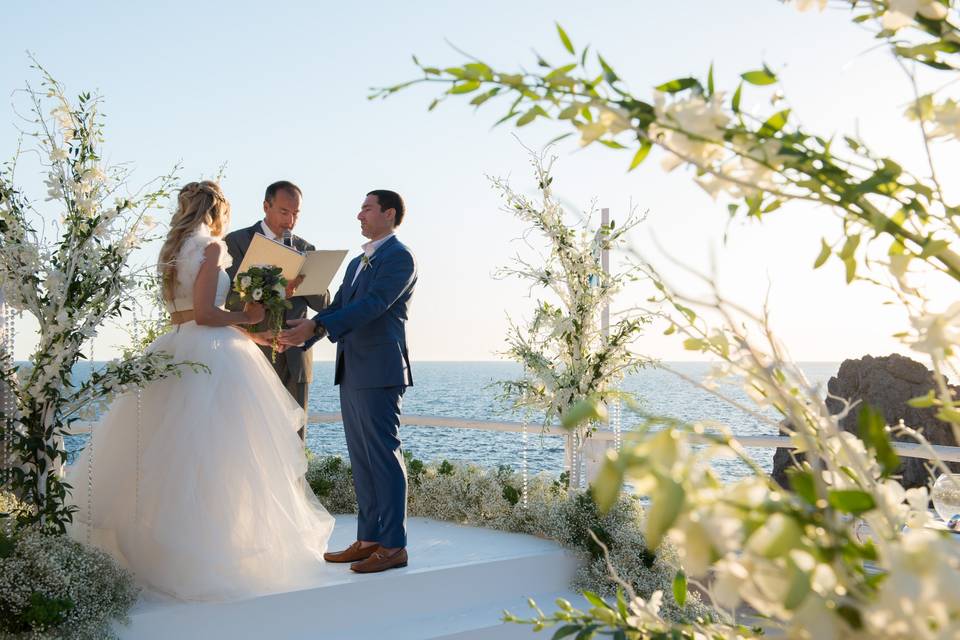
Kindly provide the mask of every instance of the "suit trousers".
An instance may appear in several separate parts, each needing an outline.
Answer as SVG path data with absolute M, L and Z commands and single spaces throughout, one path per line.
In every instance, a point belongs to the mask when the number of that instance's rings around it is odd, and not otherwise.
M 358 506 L 358 540 L 378 542 L 382 546 L 390 548 L 405 547 L 407 542 L 406 526 L 407 476 L 399 432 L 402 398 L 406 387 L 400 386 L 381 388 L 357 388 L 340 384 L 341 410 Z

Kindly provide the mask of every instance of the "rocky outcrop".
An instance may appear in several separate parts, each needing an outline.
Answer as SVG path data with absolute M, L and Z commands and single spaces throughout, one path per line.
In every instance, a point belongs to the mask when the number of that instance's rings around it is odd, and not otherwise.
M 932 372 L 920 363 L 898 354 L 882 357 L 865 356 L 860 359 L 844 360 L 837 374 L 828 381 L 828 390 L 830 395 L 852 402 L 859 401 L 880 410 L 888 424 L 897 424 L 901 419 L 907 426 L 920 430 L 932 444 L 956 445 L 951 426 L 935 417 L 936 408 L 917 408 L 907 405 L 908 400 L 926 394 L 935 384 Z M 901 457 L 902 464 L 897 473 L 902 475 L 902 483 L 906 488 L 924 486 L 930 482 L 924 459 Z M 776 449 L 772 477 L 783 486 L 787 486 L 785 471 L 793 464 L 787 449 Z M 840 422 L 841 427 L 848 432 L 857 433 L 860 408 L 858 404 Z M 827 405 L 832 414 L 841 413 L 843 406 L 839 400 L 828 397 Z M 950 463 L 951 469 L 960 472 L 960 464 Z M 898 440 L 910 441 L 908 437 L 899 436 Z M 956 392 L 960 392 L 960 387 L 950 387 Z

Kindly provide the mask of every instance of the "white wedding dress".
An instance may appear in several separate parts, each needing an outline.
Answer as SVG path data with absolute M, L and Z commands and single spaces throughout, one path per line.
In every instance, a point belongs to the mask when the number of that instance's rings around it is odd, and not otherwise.
M 92 433 L 93 439 L 67 474 L 77 512 L 70 534 L 83 542 L 88 539 L 130 569 L 145 588 L 184 600 L 231 600 L 309 586 L 317 574 L 335 521 L 303 482 L 307 461 L 297 430 L 304 424 L 303 412 L 287 391 L 258 347 L 239 328 L 199 326 L 191 320 L 157 339 L 148 350 L 171 353 L 174 362 L 192 361 L 207 365 L 210 373 L 185 370 L 182 376 L 151 383 L 139 395 L 131 391 L 118 396 Z M 191 309 L 193 286 L 207 244 L 221 241 L 204 228 L 184 242 L 178 262 L 175 299 L 169 310 Z M 223 245 L 216 299 L 217 306 L 224 305 L 230 280 L 223 270 L 231 261 Z

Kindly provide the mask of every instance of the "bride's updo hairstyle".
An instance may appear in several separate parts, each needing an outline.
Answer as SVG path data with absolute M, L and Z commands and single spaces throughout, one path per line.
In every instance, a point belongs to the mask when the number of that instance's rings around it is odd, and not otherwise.
M 205 227 L 213 237 L 220 237 L 228 227 L 230 215 L 230 206 L 218 184 L 211 181 L 190 182 L 179 190 L 177 209 L 171 220 L 168 234 L 160 252 L 158 263 L 163 285 L 163 297 L 168 300 L 174 300 L 174 287 L 176 280 L 176 261 L 182 245 L 186 238 Z

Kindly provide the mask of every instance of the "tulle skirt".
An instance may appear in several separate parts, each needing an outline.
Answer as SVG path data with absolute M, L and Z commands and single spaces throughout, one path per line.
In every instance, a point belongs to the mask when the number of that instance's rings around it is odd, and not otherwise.
M 70 534 L 105 550 L 133 572 L 141 585 L 183 600 L 228 600 L 307 587 L 317 573 L 335 521 L 303 482 L 307 461 L 297 430 L 305 423 L 303 414 L 257 346 L 234 327 L 201 327 L 190 321 L 158 339 L 149 349 L 170 352 L 175 362 L 190 361 L 205 364 L 210 373 L 185 370 L 182 376 L 151 383 L 139 395 L 132 391 L 119 396 L 91 434 L 93 439 L 67 473 L 77 511 Z

